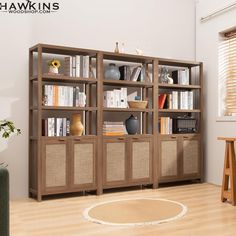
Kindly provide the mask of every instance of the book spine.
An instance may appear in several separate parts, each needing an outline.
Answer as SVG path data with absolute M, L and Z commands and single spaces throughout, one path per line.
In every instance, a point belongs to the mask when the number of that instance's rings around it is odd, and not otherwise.
M 70 134 L 70 121 L 67 117 L 66 122 L 66 136 L 69 136 Z
M 76 59 L 76 66 L 75 64 L 76 70 L 76 74 L 75 72 L 76 76 L 76 77 L 80 77 L 81 75 L 80 71 L 81 69 L 81 63 L 80 65 L 81 61 L 80 55 L 76 55 L 75 59 L 76 57 L 75 61 Z
M 188 94 L 188 109 L 193 109 L 193 91 L 190 91 Z
M 62 128 L 63 126 L 62 131 L 62 136 L 66 136 L 66 118 L 62 118 Z
M 89 56 L 83 56 L 83 77 L 88 78 L 89 78 Z

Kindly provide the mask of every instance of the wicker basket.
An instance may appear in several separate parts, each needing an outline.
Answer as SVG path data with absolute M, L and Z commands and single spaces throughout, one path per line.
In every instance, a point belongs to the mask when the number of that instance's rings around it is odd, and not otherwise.
M 138 101 L 128 101 L 129 108 L 133 108 L 144 109 L 147 107 L 148 101 L 142 101 L 136 100 Z

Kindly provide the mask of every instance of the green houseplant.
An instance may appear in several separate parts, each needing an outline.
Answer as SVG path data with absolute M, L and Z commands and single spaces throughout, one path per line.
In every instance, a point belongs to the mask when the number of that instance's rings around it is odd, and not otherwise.
M 0 163 L 0 214 L 0 235 L 3 236 L 9 236 L 9 173 L 4 163 Z M 0 135 L 4 138 L 6 139 L 10 137 L 13 133 L 19 134 L 21 133 L 20 129 L 16 128 L 13 122 L 12 121 L 4 120 L 0 120 Z

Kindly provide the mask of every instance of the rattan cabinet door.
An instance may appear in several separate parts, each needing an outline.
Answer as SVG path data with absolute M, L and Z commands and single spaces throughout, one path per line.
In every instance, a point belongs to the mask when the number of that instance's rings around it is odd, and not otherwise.
M 150 182 L 152 177 L 152 151 L 153 153 L 152 146 L 152 140 L 148 138 L 132 138 L 131 143 L 131 182 Z
M 126 152 L 126 140 L 124 139 L 115 138 L 111 138 L 109 139 L 105 139 L 104 142 L 103 159 L 104 157 L 104 185 L 107 186 L 121 186 L 127 182 L 127 167 Z
M 183 139 L 183 175 L 184 177 L 191 176 L 196 176 L 200 175 L 200 141 L 198 136 L 192 136 L 194 137 L 188 136 L 184 136 Z
M 68 154 L 67 156 L 68 150 L 68 144 L 66 140 L 67 139 L 60 139 L 54 138 L 51 140 L 47 139 L 43 141 L 42 150 L 42 189 L 44 193 L 59 193 L 65 191 L 68 187 Z
M 75 188 L 81 188 L 85 190 L 87 189 L 85 188 L 95 188 L 96 182 L 95 178 L 96 174 L 95 168 L 96 154 L 95 150 L 96 146 L 96 142 L 95 138 L 90 138 L 90 139 L 80 137 L 82 138 L 77 138 L 73 139 L 72 144 L 72 169 L 71 167 L 72 173 L 72 187 Z
M 178 150 L 178 140 L 176 136 L 172 136 L 170 137 L 162 137 L 160 138 L 159 153 L 159 158 L 160 156 L 159 163 L 159 176 L 160 180 L 169 180 L 176 179 L 178 176 Z

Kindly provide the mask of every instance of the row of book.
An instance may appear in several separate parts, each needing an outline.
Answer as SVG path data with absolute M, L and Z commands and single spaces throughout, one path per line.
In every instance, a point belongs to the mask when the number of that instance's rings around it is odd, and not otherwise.
M 86 104 L 86 96 L 84 92 L 80 92 L 80 88 L 78 86 L 76 87 L 68 86 L 48 85 L 44 85 L 44 90 L 43 88 L 44 96 L 44 105 L 47 106 L 71 106 L 84 107 Z
M 109 91 L 104 91 L 103 98 L 103 105 L 104 107 L 123 108 L 127 108 L 127 88 L 123 88 L 123 87 L 119 89 L 107 90 Z
M 45 136 L 51 137 L 56 136 L 69 136 L 70 132 L 70 120 L 67 118 L 57 118 L 53 117 L 55 118 L 51 118 L 43 119 L 42 122 L 42 135 Z
M 139 66 L 133 67 L 128 65 L 124 65 L 119 67 L 120 75 L 120 80 L 134 81 L 138 81 L 143 82 L 145 79 L 145 68 L 141 66 Z
M 158 105 L 159 109 L 189 109 L 189 110 L 193 109 L 193 91 L 179 91 L 181 92 L 175 91 L 170 92 L 172 93 L 165 93 L 159 94 L 159 96 Z
M 159 130 L 160 134 L 172 134 L 173 130 L 173 122 L 172 118 L 168 117 L 161 117 L 159 121 Z
M 116 122 L 108 121 L 104 121 L 103 128 L 103 135 L 108 136 L 116 136 L 123 135 L 127 134 L 125 126 L 123 122 Z
M 187 68 L 183 68 L 185 69 L 181 69 L 173 71 L 172 72 L 172 77 L 174 84 L 187 85 L 189 85 L 189 69 Z
M 64 58 L 64 73 L 66 76 L 75 77 L 80 77 L 89 78 L 91 70 L 90 69 L 90 58 L 88 55 L 84 56 L 80 55 L 75 55 L 77 56 L 68 56 Z

